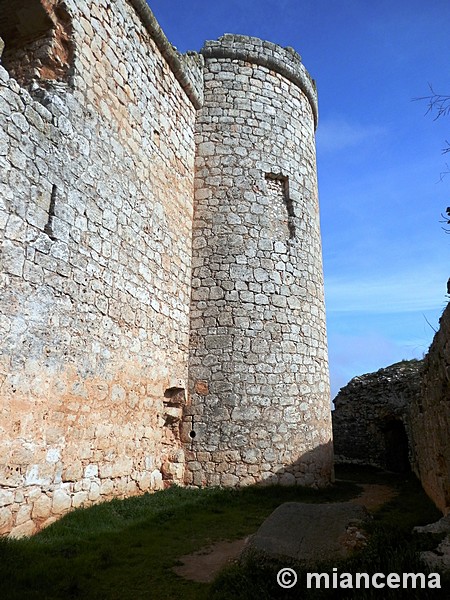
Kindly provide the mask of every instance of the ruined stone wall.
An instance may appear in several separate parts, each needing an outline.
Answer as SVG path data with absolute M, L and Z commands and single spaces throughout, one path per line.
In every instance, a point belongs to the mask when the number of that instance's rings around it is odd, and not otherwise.
M 424 360 L 398 363 L 374 373 L 355 378 L 342 388 L 334 401 L 336 409 L 333 414 L 334 447 L 337 461 L 369 464 L 393 470 L 402 463 L 401 455 L 406 446 L 410 466 L 420 480 L 424 489 L 440 510 L 446 515 L 450 509 L 450 306 L 446 307 L 440 321 L 440 327 Z M 399 437 L 400 429 L 391 426 L 401 423 L 405 436 L 403 440 Z
M 186 412 L 182 434 L 188 451 L 188 483 L 197 484 L 245 485 L 260 481 L 322 485 L 330 481 L 332 457 L 327 350 L 324 312 L 314 133 L 317 109 L 315 88 L 296 52 L 251 37 L 226 35 L 217 42 L 207 42 L 201 53 L 205 56 L 204 106 L 198 113 L 196 133 L 197 146 L 191 317 L 190 389 L 191 403 Z
M 6 44 L 6 49 L 3 56 L 2 61 L 9 74 L 13 77 L 22 85 L 30 84 L 33 79 L 67 81 L 73 59 L 73 51 L 71 19 L 64 3 L 58 0 L 16 0 L 12 2 L 8 0 L 0 0 L 0 29 Z
M 410 416 L 415 458 L 415 470 L 426 492 L 444 514 L 448 514 L 450 510 L 450 360 L 450 305 L 448 305 L 443 314 L 440 321 L 440 328 L 436 335 L 425 359 L 421 387 L 421 393 L 411 405 Z
M 74 507 L 163 487 L 167 483 L 243 485 L 261 481 L 323 485 L 331 480 L 332 460 L 328 374 L 314 140 L 317 111 L 316 89 L 295 51 L 252 38 L 229 36 L 207 43 L 201 54 L 180 55 L 167 40 L 144 0 L 0 0 L 0 232 L 1 236 L 0 325 L 0 534 L 29 535 Z M 185 394 L 190 370 L 190 395 Z
M 420 392 L 420 381 L 421 361 L 412 360 L 399 363 L 372 373 L 356 377 L 340 390 L 334 401 L 335 409 L 332 414 L 335 460 L 339 463 L 350 463 L 370 465 L 396 471 L 404 471 L 409 469 L 410 464 L 414 462 L 414 450 L 411 440 L 411 429 L 409 415 L 409 410 L 412 402 Z
M 198 57 L 187 57 L 185 73 L 182 61 L 161 34 L 156 35 L 157 25 L 145 3 L 103 0 L 66 0 L 63 6 L 73 54 L 66 57 L 61 76 L 49 77 L 47 70 L 37 68 L 31 52 L 29 71 L 21 61 L 20 82 L 28 85 L 28 91 L 9 75 L 18 74 L 11 35 L 0 18 L 0 36 L 4 39 L 6 60 L 0 68 L 0 230 L 1 238 L 0 329 L 0 533 L 29 534 L 71 508 L 105 499 L 160 488 L 164 478 L 182 483 L 184 459 L 178 431 L 187 380 L 192 217 L 193 207 L 195 106 L 200 106 Z M 42 0 L 41 7 L 49 17 L 49 36 L 55 34 L 50 1 Z M 8 24 L 15 27 L 21 20 L 9 13 Z M 10 13 L 24 2 L 6 3 Z

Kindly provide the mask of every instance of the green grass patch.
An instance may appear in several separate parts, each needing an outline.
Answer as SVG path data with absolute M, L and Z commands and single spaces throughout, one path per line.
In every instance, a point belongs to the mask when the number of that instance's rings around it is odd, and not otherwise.
M 322 502 L 345 500 L 358 493 L 358 488 L 350 482 L 341 482 L 326 490 L 317 491 L 294 487 L 289 488 L 277 486 L 247 488 L 239 490 L 213 488 L 201 490 L 185 489 L 174 487 L 168 490 L 120 501 L 115 500 L 86 509 L 76 510 L 30 539 L 16 540 L 0 540 L 0 576 L 2 600 L 25 600 L 76 598 L 111 600 L 141 599 L 172 600 L 201 600 L 209 597 L 210 585 L 191 582 L 176 576 L 171 569 L 182 555 L 198 550 L 216 541 L 239 539 L 255 531 L 266 517 L 280 504 L 287 501 Z
M 360 494 L 360 483 L 386 483 L 396 487 L 400 494 L 377 513 L 369 525 L 370 542 L 364 552 L 340 565 L 324 565 L 331 571 L 333 566 L 352 572 L 407 572 L 422 571 L 423 567 L 418 561 L 418 550 L 435 547 L 437 541 L 431 536 L 413 536 L 410 531 L 414 525 L 432 522 L 440 516 L 413 477 L 401 478 L 384 474 L 376 470 L 356 468 L 341 468 L 337 470 L 338 482 L 327 490 L 317 491 L 296 487 L 255 487 L 238 490 L 213 488 L 201 490 L 177 488 L 120 501 L 116 500 L 85 509 L 76 510 L 32 538 L 19 540 L 0 540 L 0 599 L 5 600 L 54 600 L 58 599 L 139 600 L 231 600 L 309 598 L 373 598 L 360 589 L 354 596 L 341 591 L 305 590 L 305 573 L 300 571 L 300 582 L 293 591 L 281 590 L 276 583 L 277 564 L 263 564 L 259 561 L 226 569 L 212 585 L 187 581 L 175 575 L 172 569 L 182 555 L 196 551 L 217 541 L 239 539 L 254 532 L 268 515 L 281 503 L 290 501 L 309 502 L 343 501 Z M 450 597 L 448 586 L 441 597 L 421 589 L 418 598 Z M 393 590 L 396 598 L 416 598 L 412 589 L 403 597 L 401 590 Z M 389 591 L 377 589 L 377 597 L 389 598 Z
M 337 568 L 338 577 L 341 573 L 367 573 L 371 575 L 375 573 L 429 573 L 419 558 L 419 551 L 435 548 L 439 540 L 437 536 L 412 534 L 413 526 L 433 522 L 442 516 L 424 493 L 414 475 L 400 476 L 365 467 L 342 466 L 335 471 L 340 481 L 391 485 L 399 494 L 378 510 L 366 528 L 370 540 L 364 550 L 346 560 L 330 564 L 315 565 L 314 569 L 301 567 L 290 561 L 279 561 L 261 562 L 260 558 L 251 558 L 244 564 L 236 564 L 223 571 L 215 581 L 210 592 L 209 600 L 251 600 L 256 597 L 260 600 L 338 599 L 378 600 L 382 598 L 423 600 L 450 598 L 450 581 L 441 578 L 442 590 L 414 589 L 332 589 L 333 566 Z M 276 578 L 278 571 L 285 567 L 293 567 L 299 578 L 296 586 L 290 590 L 284 590 L 278 586 Z M 330 589 L 306 589 L 307 570 L 330 574 Z

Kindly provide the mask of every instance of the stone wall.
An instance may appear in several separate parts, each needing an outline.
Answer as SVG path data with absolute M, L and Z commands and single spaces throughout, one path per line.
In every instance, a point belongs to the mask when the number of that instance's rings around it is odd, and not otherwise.
M 262 481 L 323 485 L 331 481 L 332 461 L 328 373 L 314 139 L 317 111 L 316 88 L 295 52 L 251 37 L 229 36 L 206 44 L 201 54 L 180 55 L 167 40 L 144 0 L 0 0 L 0 91 L 0 228 L 1 236 L 0 323 L 0 534 L 29 535 L 73 508 L 163 487 L 172 483 L 242 485 Z
M 395 471 L 407 471 L 414 460 L 414 450 L 410 442 L 411 436 L 409 414 L 409 409 L 413 399 L 420 393 L 420 373 L 423 362 L 412 360 L 399 363 L 372 373 L 353 378 L 346 386 L 342 388 L 334 400 L 335 409 L 332 414 L 335 460 L 339 463 L 367 464 Z
M 12 2 L 8 0 L 0 0 L 0 27 L 6 47 L 2 60 L 9 73 L 22 85 L 30 84 L 34 79 L 57 81 L 67 81 L 73 60 L 73 49 L 71 19 L 64 4 L 58 0 L 16 0 Z
M 214 42 L 207 42 L 202 51 L 205 61 L 204 104 L 197 117 L 196 136 L 197 145 L 191 316 L 190 391 L 191 403 L 186 410 L 183 432 L 188 454 L 188 482 L 197 485 L 243 485 L 260 481 L 322 485 L 331 480 L 332 461 L 328 371 L 318 207 L 314 133 L 317 116 L 317 99 L 314 85 L 296 52 L 246 36 L 227 35 Z
M 352 462 L 372 465 L 393 470 L 403 470 L 408 466 L 416 473 L 424 489 L 443 514 L 450 513 L 450 306 L 446 307 L 440 320 L 440 327 L 424 360 L 403 362 L 374 373 L 352 379 L 348 385 L 341 389 L 334 401 L 336 407 L 333 416 L 334 445 L 337 462 Z
M 450 510 L 450 334 L 450 304 L 443 313 L 440 322 L 440 327 L 425 358 L 421 386 L 421 393 L 412 404 L 410 411 L 410 417 L 415 459 L 415 470 L 426 492 L 444 514 L 448 514 Z
M 1 2 L 0 35 L 6 43 L 0 73 L 0 229 L 1 233 L 0 330 L 0 533 L 31 534 L 69 509 L 104 499 L 160 488 L 165 480 L 183 482 L 184 454 L 178 434 L 187 381 L 192 217 L 193 211 L 195 106 L 202 104 L 197 89 L 201 59 L 185 58 L 190 67 L 182 71 L 183 62 L 161 35 L 156 43 L 151 34 L 152 15 L 145 5 L 139 13 L 125 0 L 67 0 L 64 5 L 67 42 L 73 50 L 65 62 L 52 55 L 65 73 L 55 78 L 43 66 L 52 48 L 47 45 L 39 68 L 31 51 L 28 64 L 23 60 L 25 45 L 15 45 L 12 30 L 44 24 L 50 40 L 60 25 L 53 19 L 55 2 L 26 2 L 42 19 L 22 19 L 24 3 Z M 26 33 L 40 39 L 41 30 Z

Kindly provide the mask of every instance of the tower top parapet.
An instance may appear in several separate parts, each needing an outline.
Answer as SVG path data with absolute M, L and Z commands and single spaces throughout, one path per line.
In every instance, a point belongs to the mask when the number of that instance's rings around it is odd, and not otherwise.
M 214 58 L 218 59 L 223 58 L 234 60 L 240 60 L 263 66 L 280 74 L 298 86 L 308 99 L 314 116 L 315 127 L 317 127 L 318 119 L 318 106 L 316 85 L 303 64 L 300 56 L 293 48 L 289 47 L 284 48 L 274 43 L 250 36 L 231 34 L 225 34 L 217 40 L 206 41 L 200 52 L 207 59 Z

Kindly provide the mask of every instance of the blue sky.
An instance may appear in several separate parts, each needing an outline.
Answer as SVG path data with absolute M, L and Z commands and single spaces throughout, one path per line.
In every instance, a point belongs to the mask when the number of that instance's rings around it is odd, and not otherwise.
M 440 182 L 440 173 L 446 169 L 446 157 L 440 153 L 450 135 L 450 117 L 434 120 L 433 115 L 425 115 L 428 104 L 411 100 L 429 94 L 429 83 L 439 93 L 450 94 L 450 2 L 445 0 L 232 0 L 149 0 L 149 4 L 169 39 L 180 51 L 199 50 L 206 39 L 215 39 L 224 33 L 236 33 L 257 36 L 298 50 L 309 73 L 316 79 L 319 93 L 319 126 L 316 134 L 332 398 L 353 376 L 379 369 L 404 358 L 422 357 L 431 342 L 440 315 L 447 302 L 446 287 L 450 238 L 441 230 L 440 215 L 450 203 L 450 174 Z

